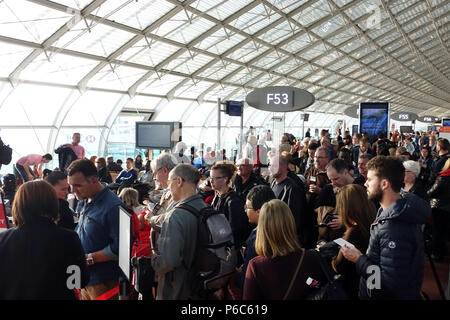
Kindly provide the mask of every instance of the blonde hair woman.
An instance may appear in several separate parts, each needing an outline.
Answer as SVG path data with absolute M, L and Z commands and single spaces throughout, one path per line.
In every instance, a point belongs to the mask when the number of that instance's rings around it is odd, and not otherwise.
M 301 248 L 297 238 L 296 225 L 292 214 L 288 206 L 282 200 L 274 199 L 262 205 L 259 217 L 255 245 L 256 253 L 260 256 L 253 258 L 250 262 L 246 273 L 243 296 L 243 300 L 256 300 L 304 299 L 313 288 L 305 283 L 309 277 L 323 284 L 326 282 L 326 277 L 323 273 L 319 262 L 320 256 L 313 250 L 305 250 Z

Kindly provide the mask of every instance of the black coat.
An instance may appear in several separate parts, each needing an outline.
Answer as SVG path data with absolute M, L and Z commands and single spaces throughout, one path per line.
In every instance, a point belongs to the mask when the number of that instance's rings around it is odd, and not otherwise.
M 244 183 L 242 183 L 242 179 L 240 175 L 236 175 L 233 185 L 233 187 L 237 194 L 241 197 L 245 204 L 246 198 L 249 192 L 254 186 L 261 185 L 267 185 L 267 183 L 259 176 L 252 172 L 248 180 Z
M 61 199 L 57 199 L 59 200 L 59 210 L 60 218 L 58 222 L 57 223 L 58 226 L 72 230 L 74 230 L 76 225 L 72 211 L 69 206 L 69 203 L 65 200 Z
M 380 209 L 374 222 L 371 226 L 369 246 L 367 253 L 360 256 L 356 262 L 356 267 L 361 278 L 359 295 L 361 299 L 390 300 L 412 300 L 419 299 L 424 275 L 424 243 L 421 225 L 427 223 L 431 215 L 431 209 L 429 203 L 415 195 L 407 193 L 385 210 Z M 371 285 L 376 283 L 373 279 L 374 271 L 369 269 L 372 265 L 379 268 L 380 283 L 378 288 L 368 289 L 367 279 Z
M 231 190 L 225 195 L 220 196 L 217 192 L 211 204 L 216 211 L 225 215 L 229 222 L 232 230 L 236 248 L 238 248 L 243 245 L 250 234 L 252 227 L 248 220 L 248 217 L 244 209 L 244 203 L 240 196 L 233 190 Z
M 438 157 L 434 164 L 434 165 L 430 178 L 430 185 L 433 185 L 436 181 L 437 178 L 440 174 L 448 158 L 450 158 L 450 152 L 448 153 Z
M 450 212 L 450 175 L 440 175 L 436 181 L 427 193 L 431 200 L 431 204 L 433 208 L 439 209 L 443 211 Z M 445 173 L 450 174 L 450 169 L 444 172 Z
M 300 242 L 303 246 L 307 239 L 308 230 L 312 227 L 310 224 L 311 220 L 309 216 L 309 212 L 307 209 L 306 195 L 305 191 L 298 186 L 296 182 L 289 177 L 287 177 L 277 186 L 275 181 L 272 182 L 271 187 L 274 192 L 276 197 L 281 200 L 285 202 L 289 207 L 293 215 L 296 225 L 296 227 Z M 282 188 L 281 192 L 278 192 L 280 188 Z
M 32 223 L 26 223 L 22 227 L 9 229 L 4 232 L 0 233 L 0 256 L 2 260 L 0 264 L 0 300 L 60 300 L 75 299 L 74 291 L 67 288 L 67 282 L 74 283 L 68 278 L 77 273 L 69 272 L 68 266 L 78 266 L 80 273 L 80 284 L 82 288 L 88 283 L 89 275 L 86 265 L 84 251 L 78 235 L 73 231 L 58 227 L 49 218 L 39 217 Z
M 108 184 L 112 183 L 112 178 L 107 168 L 106 167 L 102 167 L 97 169 L 99 181 L 102 182 L 104 182 Z
M 78 159 L 78 158 L 74 151 L 69 147 L 65 144 L 66 145 L 62 145 L 55 150 L 55 153 L 58 154 L 59 166 L 60 171 L 65 171 L 70 164 L 74 161 Z

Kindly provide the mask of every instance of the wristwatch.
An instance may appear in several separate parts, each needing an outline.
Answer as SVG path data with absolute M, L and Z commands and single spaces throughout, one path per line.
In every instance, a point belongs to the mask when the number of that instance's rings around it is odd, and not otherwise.
M 94 262 L 93 258 L 92 253 L 89 253 L 86 260 L 87 261 L 87 265 L 90 266 L 94 264 Z

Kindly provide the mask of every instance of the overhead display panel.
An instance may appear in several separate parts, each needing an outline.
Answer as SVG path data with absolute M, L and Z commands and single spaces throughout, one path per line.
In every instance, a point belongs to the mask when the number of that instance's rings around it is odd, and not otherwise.
M 417 120 L 421 122 L 428 123 L 436 123 L 440 122 L 440 119 L 438 117 L 432 116 L 422 116 L 417 119 Z
M 293 87 L 285 86 L 274 86 L 270 87 L 267 87 L 256 89 L 246 96 L 246 103 L 257 109 L 266 111 L 279 112 L 288 112 L 300 110 L 306 108 L 314 103 L 315 99 L 314 95 L 305 90 Z
M 418 117 L 416 114 L 408 112 L 399 112 L 392 114 L 390 118 L 393 120 L 398 121 L 414 121 L 418 119 Z

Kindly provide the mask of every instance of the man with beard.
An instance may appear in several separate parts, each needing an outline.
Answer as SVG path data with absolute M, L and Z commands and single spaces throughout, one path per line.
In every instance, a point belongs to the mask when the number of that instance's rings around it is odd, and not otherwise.
M 399 194 L 404 180 L 405 170 L 402 163 L 398 158 L 392 157 L 379 156 L 370 160 L 367 165 L 368 171 L 366 185 L 369 199 L 378 201 L 381 206 L 374 222 L 371 226 L 369 246 L 366 254 L 362 254 L 357 248 L 345 245 L 341 249 L 345 259 L 355 263 L 357 271 L 361 277 L 359 295 L 361 299 L 388 300 L 408 300 L 419 299 L 424 275 L 424 245 L 421 225 L 426 223 L 430 219 L 431 211 L 429 203 L 413 194 Z

